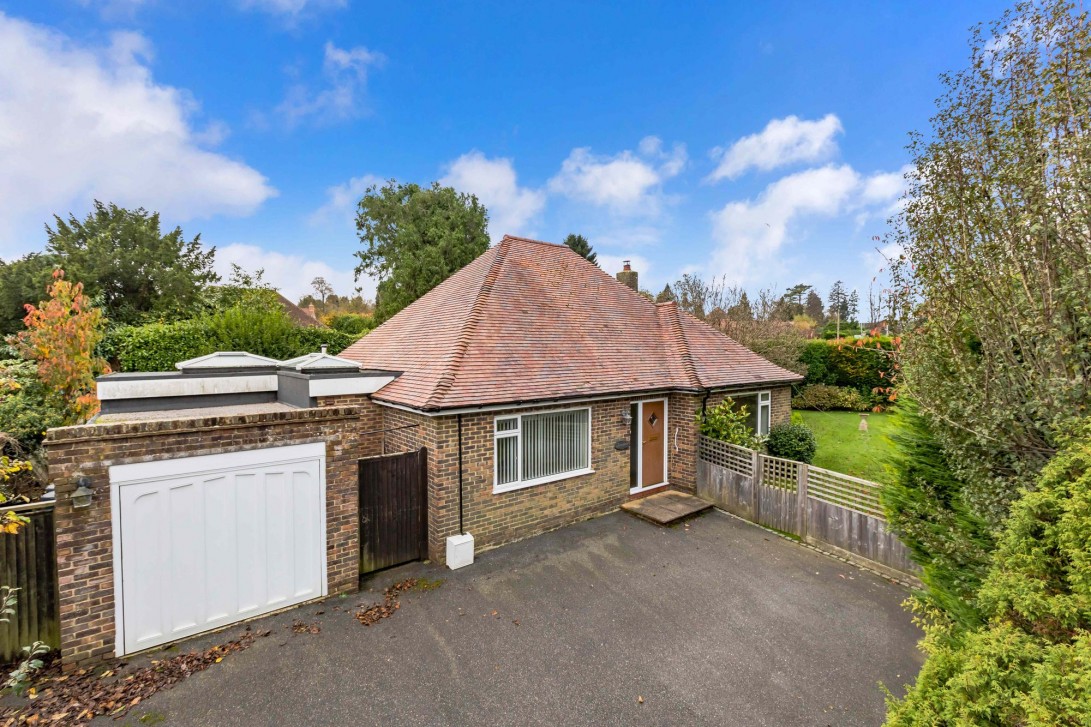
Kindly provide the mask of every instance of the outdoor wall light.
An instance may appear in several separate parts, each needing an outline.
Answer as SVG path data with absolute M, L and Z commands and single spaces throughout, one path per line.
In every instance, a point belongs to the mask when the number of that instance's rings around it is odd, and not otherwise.
M 78 475 L 76 478 L 77 487 L 71 496 L 72 504 L 73 508 L 85 508 L 90 506 L 92 500 L 93 494 L 91 487 L 91 479 L 85 475 Z
M 632 415 L 629 409 L 627 408 L 622 411 L 621 418 L 622 422 L 627 426 L 630 426 L 632 422 Z

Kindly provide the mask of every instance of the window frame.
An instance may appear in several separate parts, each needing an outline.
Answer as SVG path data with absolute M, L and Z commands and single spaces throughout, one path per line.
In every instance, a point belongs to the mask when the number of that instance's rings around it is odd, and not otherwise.
M 493 417 L 493 493 L 498 494 L 540 485 L 594 473 L 592 458 L 592 406 L 542 410 L 524 413 L 497 415 Z M 551 414 L 565 413 L 575 411 L 587 411 L 587 467 L 528 480 L 523 480 L 523 418 Z M 520 479 L 499 485 L 499 451 L 497 445 L 499 439 L 516 438 L 516 447 L 517 471 Z M 517 425 L 514 429 L 502 431 L 498 429 L 500 421 L 515 420 Z
M 771 389 L 764 389 L 762 390 L 752 390 L 733 392 L 729 392 L 725 394 L 728 397 L 737 405 L 739 405 L 738 397 L 744 397 L 755 396 L 757 404 L 757 426 L 754 433 L 761 438 L 767 436 L 772 425 L 771 416 Z M 763 420 L 763 412 L 764 414 L 765 432 L 761 431 Z

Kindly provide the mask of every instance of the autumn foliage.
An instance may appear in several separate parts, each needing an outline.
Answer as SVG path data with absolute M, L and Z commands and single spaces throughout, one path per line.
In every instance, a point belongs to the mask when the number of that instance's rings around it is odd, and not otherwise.
M 39 377 L 65 413 L 64 424 L 82 423 L 98 412 L 99 404 L 95 391 L 95 376 L 109 371 L 108 365 L 93 353 L 103 334 L 103 315 L 83 292 L 83 285 L 65 280 L 63 270 L 56 270 L 47 289 L 48 299 L 37 306 L 26 304 L 25 330 L 16 335 L 16 346 L 24 357 L 37 361 Z

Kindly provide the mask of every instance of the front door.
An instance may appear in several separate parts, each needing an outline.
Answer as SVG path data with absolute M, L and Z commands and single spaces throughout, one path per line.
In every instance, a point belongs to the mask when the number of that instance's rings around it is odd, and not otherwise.
M 667 426 L 664 400 L 640 402 L 638 408 L 640 415 L 639 421 L 640 465 L 639 488 L 643 489 L 663 484 L 666 480 L 666 452 Z

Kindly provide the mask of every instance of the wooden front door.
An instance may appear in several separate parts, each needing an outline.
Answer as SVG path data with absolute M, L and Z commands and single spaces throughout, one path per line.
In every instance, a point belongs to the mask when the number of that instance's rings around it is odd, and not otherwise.
M 362 574 L 427 557 L 427 450 L 422 447 L 419 451 L 359 460 L 360 551 L 360 570 Z
M 665 402 L 661 400 L 641 402 L 640 439 L 641 476 L 639 483 L 641 489 L 661 484 L 666 480 L 665 463 L 667 425 L 666 421 Z

